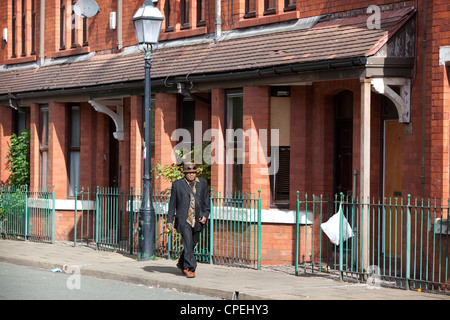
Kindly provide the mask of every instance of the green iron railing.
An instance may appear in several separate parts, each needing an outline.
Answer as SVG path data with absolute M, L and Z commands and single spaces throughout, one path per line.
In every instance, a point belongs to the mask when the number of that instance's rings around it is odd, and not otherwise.
M 379 285 L 448 293 L 450 287 L 448 273 L 450 267 L 448 261 L 449 253 L 448 232 L 450 204 L 442 201 L 411 200 L 410 195 L 405 199 L 398 198 L 360 202 L 356 199 L 342 196 L 333 198 L 320 196 L 311 196 L 305 195 L 302 199 L 297 192 L 297 209 L 295 260 L 295 271 L 297 275 L 310 272 L 317 273 L 324 272 L 338 274 L 341 280 L 352 280 L 365 281 L 370 285 Z M 339 236 L 339 241 L 335 246 L 321 229 L 321 225 L 339 211 L 341 205 L 343 213 L 336 231 Z M 346 225 L 344 216 L 354 235 L 346 240 L 343 237 Z
M 260 196 L 237 193 L 224 195 L 211 191 L 211 209 L 210 218 L 201 234 L 200 240 L 194 251 L 197 261 L 218 264 L 260 267 L 261 261 L 261 226 L 260 222 L 261 208 Z M 138 218 L 141 199 L 141 194 L 132 189 L 127 193 L 116 188 L 97 188 L 94 193 L 81 189 L 79 192 L 77 188 L 75 192 L 74 237 L 74 246 L 81 242 L 95 245 L 98 249 L 107 250 L 116 250 L 133 254 L 138 253 Z M 168 233 L 165 227 L 170 193 L 169 190 L 162 192 L 154 190 L 152 199 L 156 217 L 155 229 L 156 241 L 155 247 L 157 256 L 173 259 L 178 258 L 182 250 L 181 235 L 174 231 Z
M 55 242 L 55 198 L 54 187 L 52 191 L 36 190 L 30 190 L 26 187 L 2 186 L 0 198 L 1 215 L 0 224 L 0 232 L 5 238 L 26 240 L 42 242 Z
M 228 194 L 214 193 L 212 189 L 210 200 L 211 204 L 210 217 L 201 235 L 200 240 L 194 251 L 196 261 L 215 264 L 252 267 L 260 268 L 261 262 L 261 246 L 260 231 L 261 203 L 260 196 L 238 193 Z M 154 197 L 154 204 L 157 217 L 156 229 L 157 241 L 157 254 L 172 259 L 177 259 L 182 250 L 181 235 L 174 231 L 167 233 L 164 228 L 166 220 L 169 196 L 157 193 Z

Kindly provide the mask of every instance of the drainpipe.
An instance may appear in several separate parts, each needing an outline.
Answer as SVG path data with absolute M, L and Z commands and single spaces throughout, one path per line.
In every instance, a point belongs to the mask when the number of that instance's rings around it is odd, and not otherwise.
M 45 0 L 41 0 L 40 3 L 40 21 L 39 42 L 39 54 L 40 64 L 41 66 L 44 62 L 45 58 Z
M 427 0 L 424 0 L 424 6 L 423 10 L 424 14 L 424 28 L 422 45 L 423 53 L 423 65 L 422 94 L 422 147 L 421 154 L 422 152 L 421 167 L 421 195 L 423 199 L 425 195 L 425 143 L 426 139 L 425 134 L 425 125 L 426 103 L 426 69 L 427 71 L 426 64 L 427 34 Z
M 123 29 L 122 25 L 123 11 L 123 0 L 118 0 L 117 9 L 117 46 L 118 50 L 121 50 L 123 47 Z
M 218 40 L 222 35 L 222 29 L 221 10 L 221 0 L 215 0 L 215 19 L 216 31 L 216 35 L 215 39 Z

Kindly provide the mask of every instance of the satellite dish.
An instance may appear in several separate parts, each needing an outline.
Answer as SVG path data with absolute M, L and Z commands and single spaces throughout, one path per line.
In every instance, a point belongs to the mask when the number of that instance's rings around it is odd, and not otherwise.
M 99 6 L 98 5 L 95 0 L 80 0 L 75 3 L 75 4 L 73 8 L 75 14 L 80 17 L 85 18 L 90 18 L 96 15 L 100 10 Z

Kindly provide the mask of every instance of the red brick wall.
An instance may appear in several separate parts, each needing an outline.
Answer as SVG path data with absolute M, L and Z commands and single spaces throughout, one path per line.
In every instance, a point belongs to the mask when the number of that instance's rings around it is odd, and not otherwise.
M 49 104 L 49 146 L 48 150 L 49 156 L 48 171 L 49 183 L 49 190 L 53 186 L 55 186 L 55 197 L 58 199 L 65 199 L 68 192 L 68 175 L 67 166 L 68 162 L 67 155 L 67 142 L 66 127 L 67 109 L 65 104 L 53 102 Z
M 312 86 L 300 86 L 298 87 L 291 87 L 291 96 L 290 121 L 291 127 L 290 144 L 290 209 L 295 211 L 296 205 L 297 190 L 301 192 L 302 196 L 306 193 L 311 193 L 311 169 L 313 165 L 312 154 L 310 151 L 311 145 L 311 128 L 312 124 L 311 120 L 312 98 Z
M 258 152 L 267 152 L 267 150 L 262 150 L 262 147 L 258 141 L 256 146 L 250 144 L 248 139 L 244 138 L 245 141 L 243 172 L 242 191 L 246 193 L 254 194 L 258 197 L 258 190 L 261 190 L 261 205 L 263 209 L 268 209 L 270 202 L 270 177 L 268 174 L 269 165 L 258 156 Z M 258 135 L 257 141 L 259 140 L 260 130 L 267 130 L 268 133 L 270 128 L 269 123 L 270 116 L 269 112 L 270 100 L 270 92 L 269 87 L 264 86 L 260 87 L 252 86 L 243 88 L 243 131 L 248 132 L 253 129 Z M 269 132 L 267 135 L 266 147 L 270 148 L 269 139 Z M 250 157 L 255 156 L 254 162 Z
M 6 158 L 8 154 L 8 149 L 10 146 L 10 139 L 13 132 L 13 118 L 12 113 L 13 109 L 10 107 L 0 107 L 0 119 L 2 120 L 0 123 L 0 138 L 1 136 L 0 145 L 0 163 L 5 165 L 0 166 L 0 184 L 6 184 L 10 176 L 10 172 L 7 167 L 8 163 Z
M 164 167 L 166 165 L 174 164 L 171 154 L 173 153 L 172 149 L 177 143 L 171 141 L 171 135 L 177 128 L 176 124 L 177 116 L 177 94 L 156 93 L 155 102 L 155 148 L 154 152 L 155 156 L 155 162 L 153 166 L 159 163 Z M 164 190 L 170 187 L 172 183 L 164 181 L 161 177 L 155 180 L 155 189 L 160 190 Z
M 39 129 L 39 104 L 32 104 L 30 108 L 30 188 L 35 189 L 39 187 L 39 137 L 38 133 Z
M 142 189 L 143 161 L 143 146 L 144 140 L 143 131 L 143 125 L 142 98 L 139 96 L 132 96 L 130 99 L 130 152 L 129 156 L 130 176 L 130 186 L 136 189 Z M 153 156 L 154 158 L 154 151 Z
M 211 122 L 211 128 L 216 129 L 215 133 L 219 133 L 219 137 L 213 137 L 214 149 L 212 152 L 211 157 L 215 159 L 211 165 L 211 187 L 215 193 L 221 192 L 223 194 L 225 190 L 225 155 L 224 132 L 226 124 L 225 123 L 225 95 L 223 89 L 212 89 Z
M 84 102 L 81 106 L 81 122 L 80 120 L 81 129 L 80 144 L 81 142 L 80 151 L 80 168 L 83 168 L 80 173 L 80 187 L 90 188 L 91 191 L 95 187 L 95 165 L 96 153 L 91 151 L 95 148 L 96 141 L 94 136 L 95 128 L 95 123 L 94 121 L 96 113 L 97 113 L 90 104 Z

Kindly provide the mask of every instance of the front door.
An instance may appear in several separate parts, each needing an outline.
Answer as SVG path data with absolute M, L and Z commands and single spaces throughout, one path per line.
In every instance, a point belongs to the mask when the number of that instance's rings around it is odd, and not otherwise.
M 113 137 L 113 133 L 116 127 L 112 119 L 110 117 L 109 130 L 110 128 L 109 141 L 109 156 L 110 160 L 109 167 L 109 187 L 120 188 L 120 179 L 119 156 L 119 141 Z
M 402 147 L 402 135 L 403 125 L 396 120 L 384 120 L 384 196 L 386 204 L 392 204 L 399 203 L 402 196 L 402 167 L 401 163 Z M 386 254 L 390 256 L 397 256 L 401 254 L 401 237 L 402 239 L 401 229 L 402 223 L 400 210 L 393 206 L 385 206 L 385 242 Z
M 353 152 L 352 148 L 353 134 L 353 95 L 351 91 L 346 91 L 335 96 L 335 120 L 334 143 L 334 194 L 340 194 L 341 192 L 346 196 L 352 196 L 352 164 Z

